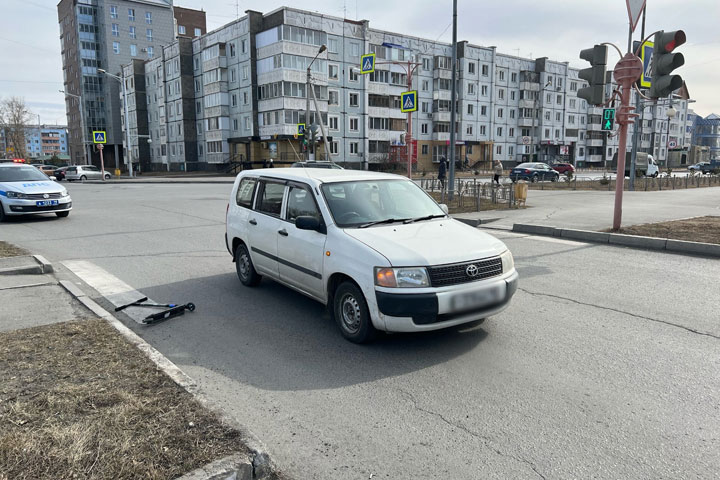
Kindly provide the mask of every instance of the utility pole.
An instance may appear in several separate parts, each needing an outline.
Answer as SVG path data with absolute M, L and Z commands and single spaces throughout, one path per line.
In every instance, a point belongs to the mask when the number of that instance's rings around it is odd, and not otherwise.
M 635 123 L 633 135 L 633 145 L 631 155 L 631 165 L 630 172 L 629 191 L 634 191 L 634 185 L 636 174 L 636 162 L 639 138 L 641 135 L 642 127 L 642 118 L 640 121 Z M 645 38 L 645 23 L 647 4 L 644 5 L 642 16 L 641 40 Z M 639 92 L 636 92 L 635 112 L 639 112 L 641 107 L 641 101 Z M 639 48 L 642 50 L 643 46 L 642 43 Z M 643 106 L 643 115 L 644 113 L 644 104 Z
M 320 47 L 317 53 L 313 59 L 309 64 L 307 68 L 306 81 L 306 106 L 305 129 L 305 138 L 307 138 L 307 132 L 310 127 L 311 129 L 310 118 L 310 104 L 311 88 L 313 88 L 311 81 L 311 69 L 312 65 L 319 55 L 325 51 L 327 47 L 323 43 Z M 311 141 L 306 148 L 304 159 L 307 160 L 311 160 L 310 156 L 312 151 L 313 160 L 315 159 L 314 154 L 314 138 L 311 138 Z
M 450 159 L 448 183 L 449 181 L 448 198 L 452 202 L 454 195 L 455 167 L 456 117 L 457 87 L 456 83 L 457 79 L 457 0 L 453 0 L 453 27 L 452 34 L 451 83 L 451 102 L 450 135 L 450 144 L 449 155 Z

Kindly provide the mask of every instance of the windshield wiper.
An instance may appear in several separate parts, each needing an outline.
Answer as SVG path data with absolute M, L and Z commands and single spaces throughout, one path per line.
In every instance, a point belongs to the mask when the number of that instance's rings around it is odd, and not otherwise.
M 411 219 L 402 219 L 404 218 L 397 219 L 393 218 L 389 218 L 387 219 L 381 220 L 367 223 L 359 226 L 358 228 L 366 228 L 372 226 L 383 224 L 389 224 L 397 222 L 406 221 Z
M 404 220 L 403 224 L 407 224 L 415 222 L 420 221 L 428 220 L 436 218 L 443 218 L 447 215 L 441 214 L 432 214 L 434 215 L 430 215 L 416 218 L 408 219 Z

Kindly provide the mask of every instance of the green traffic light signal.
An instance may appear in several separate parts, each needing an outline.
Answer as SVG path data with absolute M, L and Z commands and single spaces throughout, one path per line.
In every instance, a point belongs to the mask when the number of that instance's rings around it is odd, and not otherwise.
M 615 115 L 615 109 L 611 108 L 603 109 L 603 116 L 601 128 L 602 131 L 612 131 L 614 127 Z

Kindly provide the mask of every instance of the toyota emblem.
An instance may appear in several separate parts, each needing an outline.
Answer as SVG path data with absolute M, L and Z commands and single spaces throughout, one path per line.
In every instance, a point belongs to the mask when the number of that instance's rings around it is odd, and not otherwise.
M 49 197 L 49 194 L 43 194 L 43 198 L 46 199 L 50 198 Z
M 466 269 L 466 274 L 470 277 L 474 277 L 478 275 L 479 274 L 479 270 L 477 266 L 473 264 L 470 264 Z

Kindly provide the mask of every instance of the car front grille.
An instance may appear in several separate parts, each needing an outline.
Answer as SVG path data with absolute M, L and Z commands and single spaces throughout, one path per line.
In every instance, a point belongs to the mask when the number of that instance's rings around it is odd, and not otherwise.
M 35 200 L 56 199 L 62 198 L 62 194 L 58 193 L 50 193 L 48 194 L 27 194 L 27 198 L 30 199 Z M 49 195 L 46 198 L 45 195 Z
M 427 267 L 432 287 L 440 287 L 467 283 L 481 280 L 503 274 L 502 261 L 500 257 L 494 257 L 492 258 L 460 263 Z

